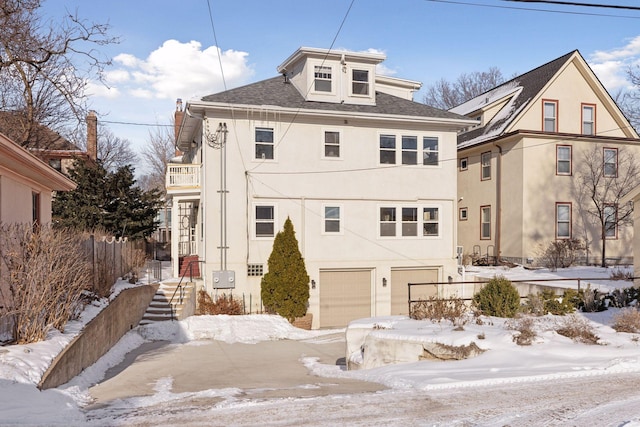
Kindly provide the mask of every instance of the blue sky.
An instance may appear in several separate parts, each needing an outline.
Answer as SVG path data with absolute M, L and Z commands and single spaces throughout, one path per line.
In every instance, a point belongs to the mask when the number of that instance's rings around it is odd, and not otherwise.
M 576 49 L 581 52 L 611 93 L 625 85 L 623 69 L 640 61 L 640 11 L 584 7 L 574 7 L 496 0 L 385 0 L 327 0 L 323 2 L 300 0 L 111 0 L 102 2 L 82 0 L 46 0 L 43 8 L 47 16 L 55 17 L 71 11 L 90 21 L 110 23 L 112 35 L 120 37 L 121 42 L 103 51 L 115 60 L 106 75 L 110 88 L 92 84 L 92 105 L 103 121 L 149 124 L 167 124 L 174 111 L 176 98 L 190 99 L 224 90 L 216 45 L 221 48 L 226 89 L 275 76 L 277 66 L 300 46 L 342 49 L 361 51 L 372 49 L 386 54 L 383 72 L 397 77 L 420 81 L 425 87 L 442 78 L 453 80 L 462 73 L 486 70 L 495 65 L 507 77 L 525 72 Z M 129 140 L 137 151 L 147 140 L 150 127 L 105 123 L 115 135 Z M 586 2 L 638 6 L 637 0 L 582 0 Z M 414 100 L 420 101 L 424 93 L 418 92 Z

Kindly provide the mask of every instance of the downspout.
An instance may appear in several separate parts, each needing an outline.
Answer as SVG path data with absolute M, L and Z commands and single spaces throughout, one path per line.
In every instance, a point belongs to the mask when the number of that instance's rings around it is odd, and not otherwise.
M 502 215 L 501 194 L 501 179 L 502 159 L 503 151 L 501 146 L 495 143 L 493 144 L 499 149 L 499 154 L 496 160 L 496 222 L 495 243 L 496 263 L 500 259 L 501 253 L 501 219 Z

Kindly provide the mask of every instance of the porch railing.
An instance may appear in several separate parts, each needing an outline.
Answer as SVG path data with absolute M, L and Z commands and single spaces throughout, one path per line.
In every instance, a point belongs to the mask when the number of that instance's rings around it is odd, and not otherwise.
M 166 184 L 167 188 L 194 187 L 200 187 L 200 175 L 201 164 L 169 164 L 167 167 Z

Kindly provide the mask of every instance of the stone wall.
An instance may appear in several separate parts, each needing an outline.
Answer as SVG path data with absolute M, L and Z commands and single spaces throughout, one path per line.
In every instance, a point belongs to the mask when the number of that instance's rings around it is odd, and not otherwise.
M 157 284 L 140 286 L 123 290 L 114 300 L 86 325 L 79 335 L 57 356 L 43 376 L 38 386 L 41 389 L 53 388 L 66 383 L 85 369 L 93 364 L 108 351 L 130 330 L 137 325 L 142 318 L 158 287 Z

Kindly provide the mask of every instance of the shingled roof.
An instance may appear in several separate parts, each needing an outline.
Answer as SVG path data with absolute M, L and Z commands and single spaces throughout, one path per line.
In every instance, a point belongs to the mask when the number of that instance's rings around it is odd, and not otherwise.
M 306 101 L 294 85 L 289 82 L 285 82 L 284 78 L 280 76 L 204 97 L 202 101 L 209 102 L 245 105 L 265 106 L 270 105 L 284 108 L 303 109 L 365 113 L 406 116 L 417 116 L 459 120 L 468 120 L 468 118 L 455 113 L 425 105 L 381 92 L 376 92 L 376 105 L 356 105 L 345 103 L 334 103 L 311 101 Z
M 520 112 L 524 110 L 550 80 L 570 58 L 575 53 L 580 53 L 576 50 L 571 52 L 504 83 L 449 111 L 461 114 L 470 114 L 477 110 L 483 105 L 489 104 L 511 93 L 512 100 L 504 106 L 501 111 L 482 127 L 478 127 L 458 135 L 458 148 L 466 148 L 483 142 L 494 137 L 501 135 L 517 116 Z
M 40 124 L 36 124 L 34 129 L 29 136 L 29 141 L 23 141 L 24 136 L 22 132 L 23 124 L 26 119 L 21 114 L 7 111 L 0 111 L 0 132 L 8 137 L 19 145 L 31 149 L 61 150 L 64 151 L 80 151 L 80 148 L 49 128 Z

